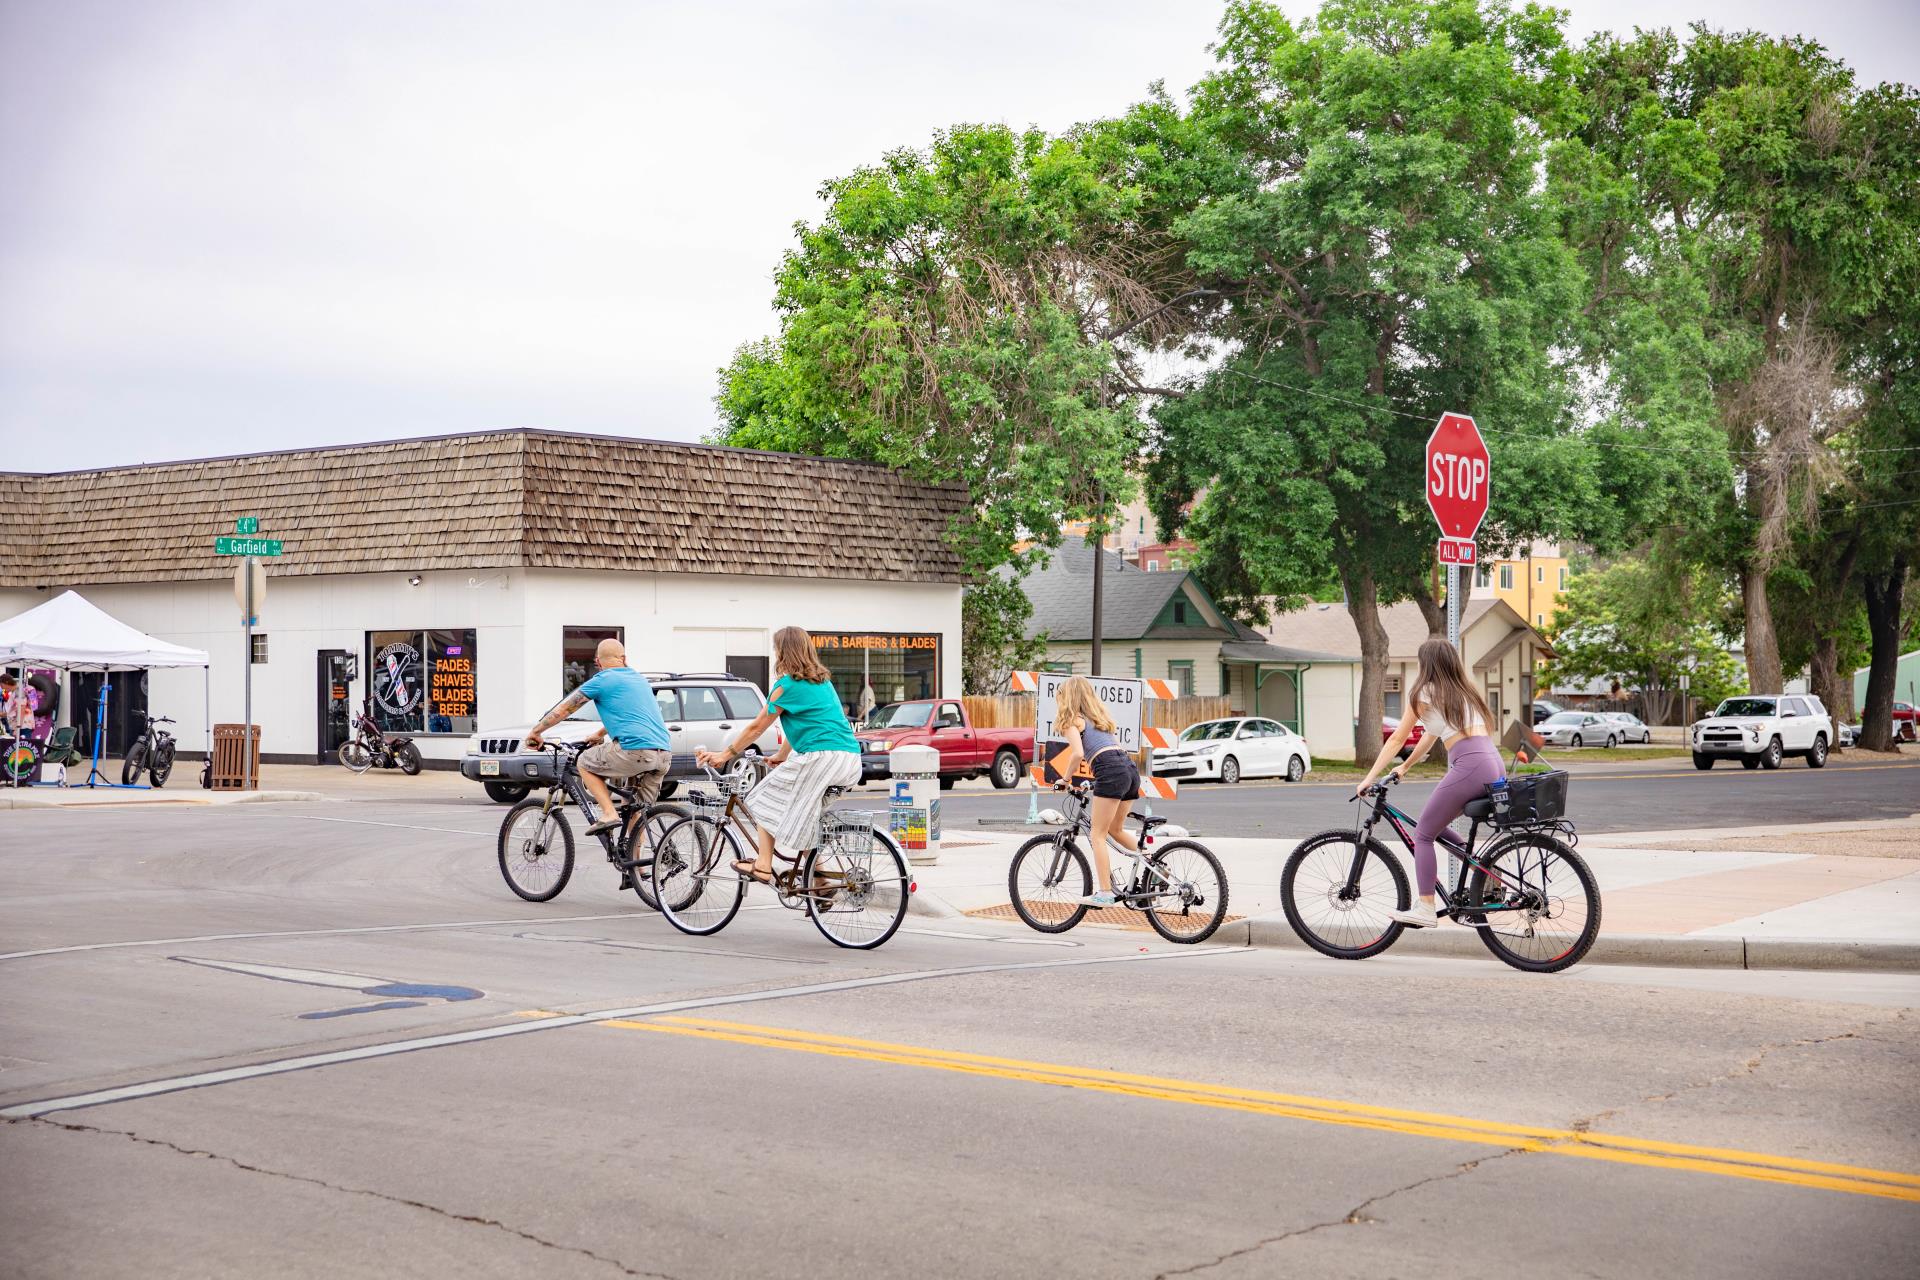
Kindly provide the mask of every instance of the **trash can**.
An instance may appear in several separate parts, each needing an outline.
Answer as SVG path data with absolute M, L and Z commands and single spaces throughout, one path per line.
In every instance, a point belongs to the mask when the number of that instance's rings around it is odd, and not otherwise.
M 938 860 L 941 831 L 940 824 L 939 753 L 935 748 L 920 746 L 900 746 L 889 753 L 890 794 L 889 830 L 911 864 L 932 864 Z
M 250 726 L 236 723 L 216 723 L 213 729 L 213 757 L 211 763 L 211 790 L 242 790 L 250 776 L 251 789 L 258 790 L 260 785 L 259 770 L 260 726 L 256 724 Z

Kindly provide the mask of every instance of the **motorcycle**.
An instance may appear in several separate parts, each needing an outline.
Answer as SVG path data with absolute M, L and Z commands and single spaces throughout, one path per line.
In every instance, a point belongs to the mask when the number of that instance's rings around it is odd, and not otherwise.
M 364 704 L 356 720 L 354 736 L 340 746 L 338 754 L 341 763 L 356 774 L 363 773 L 373 767 L 398 768 L 409 776 L 417 775 L 422 769 L 422 759 L 415 744 L 409 738 L 385 734 L 370 715 L 370 701 Z
M 174 737 L 159 725 L 176 723 L 170 717 L 157 717 L 143 714 L 144 726 L 140 734 L 129 748 L 123 761 L 121 780 L 123 786 L 136 785 L 143 770 L 148 774 L 151 787 L 163 788 L 170 775 L 176 752 Z

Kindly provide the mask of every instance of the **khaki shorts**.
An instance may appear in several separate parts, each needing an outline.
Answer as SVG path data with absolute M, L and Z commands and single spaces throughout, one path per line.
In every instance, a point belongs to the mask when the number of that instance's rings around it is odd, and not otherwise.
M 669 750 L 647 749 L 627 750 L 611 739 L 606 739 L 590 748 L 579 757 L 580 768 L 611 781 L 631 781 L 631 787 L 642 804 L 652 804 L 657 800 L 672 763 L 672 754 Z

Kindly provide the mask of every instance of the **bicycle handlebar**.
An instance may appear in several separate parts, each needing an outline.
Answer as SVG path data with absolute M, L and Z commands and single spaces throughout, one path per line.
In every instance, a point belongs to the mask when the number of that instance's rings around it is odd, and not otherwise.
M 1376 782 L 1364 792 L 1359 792 L 1349 798 L 1348 803 L 1356 802 L 1367 798 L 1384 796 L 1389 787 L 1399 784 L 1402 780 L 1401 775 L 1395 772 L 1390 772 L 1386 777 Z

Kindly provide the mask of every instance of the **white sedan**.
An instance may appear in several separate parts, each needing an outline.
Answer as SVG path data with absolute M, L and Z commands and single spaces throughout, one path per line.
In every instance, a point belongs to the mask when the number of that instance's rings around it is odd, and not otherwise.
M 1234 718 L 1202 722 L 1186 728 L 1172 747 L 1156 749 L 1150 758 L 1153 776 L 1173 778 L 1212 779 L 1235 784 L 1243 777 L 1278 776 L 1296 782 L 1311 770 L 1311 754 L 1304 739 L 1277 721 L 1263 718 Z
M 1622 712 L 1604 713 L 1604 718 L 1612 722 L 1620 728 L 1622 741 L 1651 744 L 1651 729 L 1634 714 Z
M 1578 748 L 1585 746 L 1615 747 L 1623 736 L 1621 727 L 1597 713 L 1566 711 L 1551 716 L 1535 727 L 1546 745 Z

